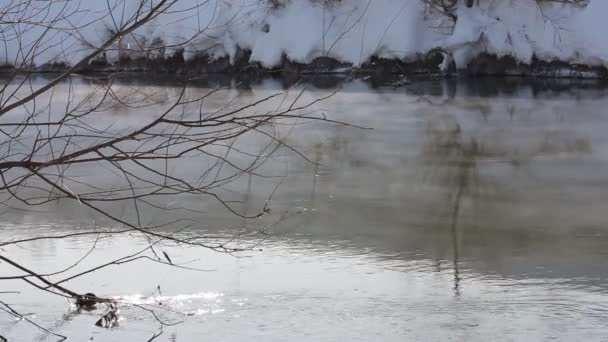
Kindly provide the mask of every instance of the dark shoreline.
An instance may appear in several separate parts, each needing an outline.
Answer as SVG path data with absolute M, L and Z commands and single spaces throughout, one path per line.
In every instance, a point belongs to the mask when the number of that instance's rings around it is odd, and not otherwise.
M 439 67 L 448 56 L 442 51 L 436 50 L 424 55 L 420 55 L 409 61 L 395 59 L 373 58 L 359 67 L 327 57 L 319 57 L 307 64 L 292 61 L 284 56 L 280 66 L 270 68 L 266 68 L 256 62 L 250 62 L 251 51 L 241 49 L 233 61 L 226 57 L 216 59 L 203 55 L 186 61 L 180 52 L 169 57 L 160 59 L 135 59 L 125 58 L 110 65 L 104 58 L 95 60 L 76 72 L 83 74 L 100 74 L 133 73 L 168 75 L 180 77 L 188 77 L 217 74 L 221 74 L 241 77 L 246 74 L 248 78 L 274 77 L 279 75 L 284 78 L 330 75 L 345 78 L 353 77 L 357 78 L 368 77 L 385 80 L 381 83 L 399 82 L 406 78 L 424 78 L 481 77 L 485 76 L 500 77 L 514 77 L 564 79 L 579 79 L 608 80 L 608 68 L 601 66 L 591 66 L 560 61 L 545 61 L 534 58 L 531 64 L 523 64 L 508 56 L 500 57 L 494 55 L 482 54 L 475 58 L 464 68 L 457 70 L 455 64 L 451 64 L 443 71 Z M 36 67 L 30 71 L 36 73 L 60 73 L 68 70 L 70 66 L 62 63 L 56 63 Z M 16 72 L 10 65 L 0 66 L 0 75 Z

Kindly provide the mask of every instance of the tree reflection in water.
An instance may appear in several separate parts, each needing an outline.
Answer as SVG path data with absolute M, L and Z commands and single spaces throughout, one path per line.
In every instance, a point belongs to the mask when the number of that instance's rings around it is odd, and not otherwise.
M 439 209 L 435 214 L 441 217 L 440 222 L 446 222 L 451 236 L 452 248 L 453 288 L 455 296 L 461 295 L 461 272 L 459 267 L 462 244 L 463 226 L 471 223 L 459 223 L 463 209 L 463 204 L 468 203 L 471 207 L 471 215 L 474 220 L 480 213 L 480 203 L 487 192 L 506 197 L 516 197 L 521 196 L 491 177 L 480 176 L 483 169 L 489 165 L 504 164 L 511 168 L 512 173 L 524 168 L 533 158 L 571 154 L 581 155 L 591 153 L 591 145 L 588 139 L 570 136 L 564 132 L 548 129 L 539 140 L 526 147 L 523 151 L 509 141 L 502 141 L 498 135 L 488 134 L 486 139 L 480 138 L 479 132 L 467 135 L 455 116 L 444 114 L 429 120 L 425 128 L 425 141 L 422 146 L 418 160 L 422 177 L 422 183 L 441 192 L 441 196 L 432 196 L 440 199 Z M 482 110 L 483 121 L 487 122 L 487 112 Z M 510 198 L 513 203 L 517 198 Z M 510 219 L 505 217 L 506 222 Z M 513 113 L 509 112 L 512 118 Z

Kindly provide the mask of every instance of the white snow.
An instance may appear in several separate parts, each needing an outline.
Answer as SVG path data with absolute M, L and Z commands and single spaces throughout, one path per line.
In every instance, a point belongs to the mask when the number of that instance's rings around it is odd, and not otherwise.
M 279 65 L 283 55 L 294 61 L 307 63 L 320 56 L 328 56 L 358 66 L 374 56 L 391 58 L 412 59 L 434 48 L 441 48 L 452 53 L 457 66 L 462 67 L 473 57 L 483 52 L 512 57 L 528 64 L 534 56 L 544 60 L 555 60 L 594 65 L 608 65 L 608 0 L 590 0 L 586 7 L 546 2 L 541 8 L 535 0 L 481 0 L 479 5 L 467 9 L 461 0 L 456 11 L 458 19 L 453 29 L 444 27 L 446 20 L 429 14 L 420 0 L 335 0 L 326 5 L 320 0 L 283 0 L 284 6 L 273 6 L 269 0 L 178 0 L 170 10 L 114 45 L 106 57 L 111 61 L 117 60 L 119 52 L 134 57 L 152 56 L 160 52 L 146 52 L 153 40 L 160 38 L 168 47 L 162 52 L 166 55 L 172 54 L 177 45 L 185 44 L 184 56 L 188 59 L 204 52 L 214 57 L 228 56 L 233 60 L 239 48 L 252 50 L 251 60 L 268 67 Z M 141 1 L 146 1 L 148 7 L 159 0 L 64 1 L 0 0 L 0 64 L 15 64 L 32 57 L 37 65 L 53 62 L 74 63 L 109 36 L 109 30 L 117 23 L 124 22 L 135 13 L 136 5 Z M 33 25 L 36 20 L 46 25 Z M 10 24 L 21 19 L 18 25 Z M 36 43 L 37 49 L 29 51 Z

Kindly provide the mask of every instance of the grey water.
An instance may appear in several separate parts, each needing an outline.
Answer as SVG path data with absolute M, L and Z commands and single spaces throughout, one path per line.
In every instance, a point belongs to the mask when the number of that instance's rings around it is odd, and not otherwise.
M 593 84 L 481 79 L 477 80 L 421 80 L 403 87 L 376 85 L 360 80 L 341 84 L 338 92 L 310 109 L 324 112 L 330 118 L 370 129 L 306 122 L 285 129 L 284 140 L 310 160 L 283 149 L 260 172 L 280 176 L 269 180 L 244 176 L 233 184 L 229 192 L 253 210 L 260 207 L 273 191 L 270 214 L 260 219 L 244 220 L 210 204 L 177 199 L 181 204 L 196 206 L 207 213 L 196 216 L 198 224 L 184 233 L 235 236 L 235 243 L 248 250 L 228 255 L 195 247 L 165 247 L 174 262 L 200 270 L 167 267 L 144 261 L 108 268 L 68 283 L 73 289 L 121 299 L 120 326 L 107 330 L 93 325 L 103 311 L 79 312 L 69 302 L 14 281 L 0 281 L 0 298 L 48 329 L 69 337 L 69 341 L 147 341 L 159 328 L 159 323 L 141 306 L 152 305 L 164 321 L 179 323 L 165 328 L 157 341 L 574 341 L 608 341 L 608 88 Z M 121 235 L 100 240 L 89 237 L 35 241 L 0 251 L 37 270 L 60 270 L 86 254 L 89 267 L 138 250 L 149 242 L 135 235 Z M 93 227 L 114 225 L 84 210 L 74 201 L 63 201 L 42 209 L 24 211 L 2 207 L 0 241 L 72 232 Z M 10 341 L 52 341 L 58 339 L 0 311 L 0 334 Z M 233 84 L 228 91 L 237 101 L 250 102 L 283 89 L 282 81 L 266 80 L 245 85 Z M 145 118 L 149 110 L 122 108 L 109 111 L 95 120 L 128 124 Z M 166 82 L 123 82 L 120 86 L 144 92 L 176 93 L 179 87 Z M 335 91 L 335 84 L 304 83 L 308 98 L 323 97 Z M 96 168 L 79 171 L 110 183 L 112 179 Z M 151 223 L 164 218 L 168 213 L 151 209 L 144 214 Z M 15 274 L 9 265 L 0 263 L 1 275 Z M 205 93 L 214 85 L 200 85 L 191 91 Z M 184 174 L 195 167 L 192 160 L 184 164 Z M 94 85 L 81 84 L 78 90 L 86 91 Z M 244 144 L 255 146 L 259 142 L 254 139 Z

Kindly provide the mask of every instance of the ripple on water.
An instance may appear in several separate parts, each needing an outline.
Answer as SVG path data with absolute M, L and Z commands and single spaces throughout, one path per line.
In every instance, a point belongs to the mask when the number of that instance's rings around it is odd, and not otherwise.
M 112 297 L 116 300 L 125 308 L 123 314 L 129 319 L 137 318 L 140 314 L 137 309 L 144 309 L 155 310 L 162 318 L 177 320 L 191 317 L 220 314 L 229 311 L 231 312 L 239 310 L 249 302 L 248 298 L 240 297 L 226 298 L 225 294 L 221 292 L 209 291 L 197 292 L 199 293 L 171 295 L 160 295 L 146 296 L 138 294 L 118 296 Z

